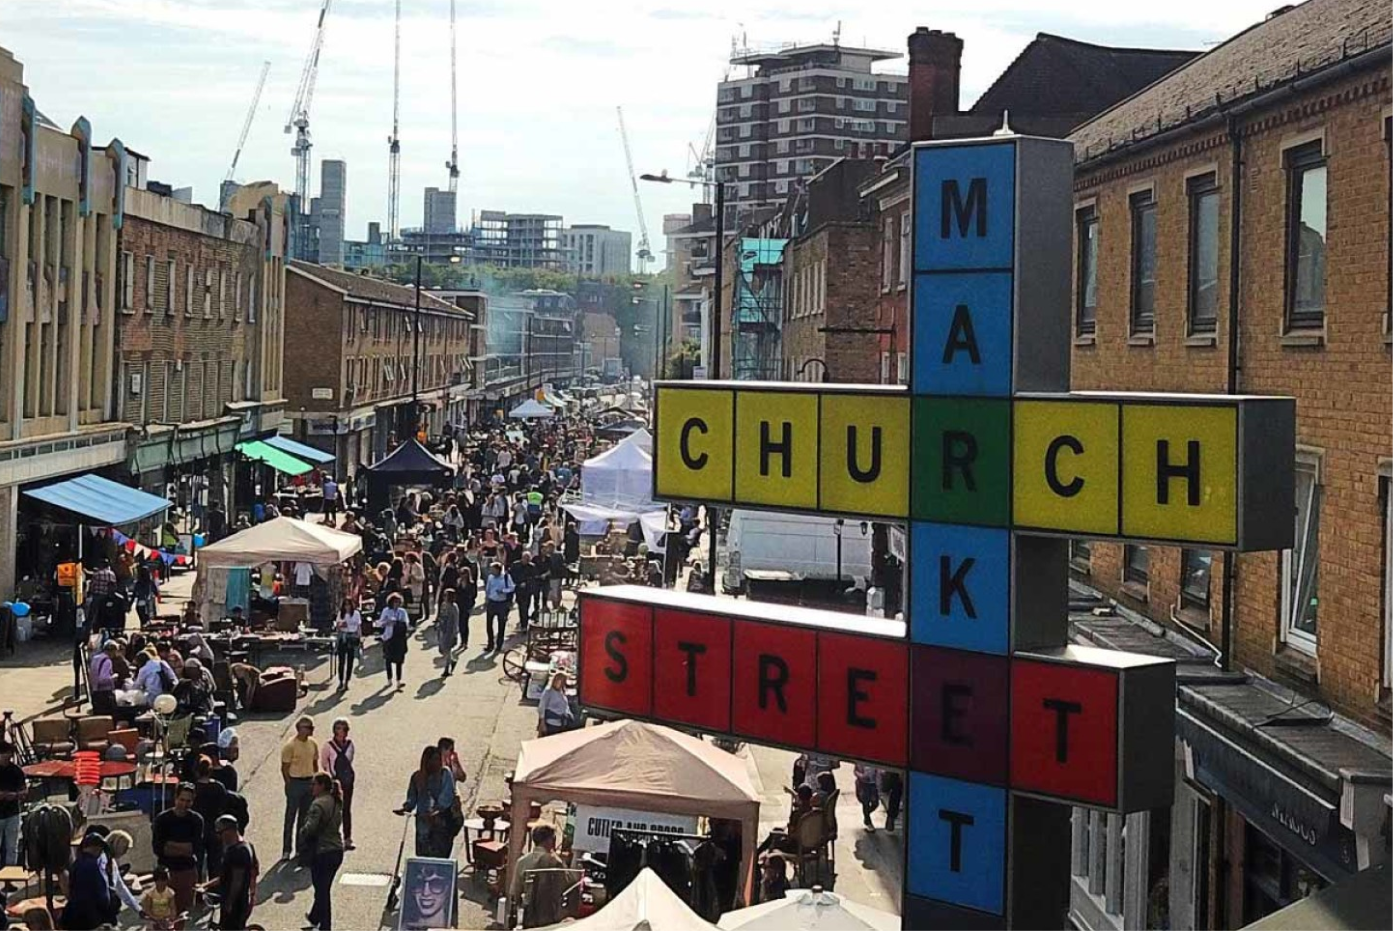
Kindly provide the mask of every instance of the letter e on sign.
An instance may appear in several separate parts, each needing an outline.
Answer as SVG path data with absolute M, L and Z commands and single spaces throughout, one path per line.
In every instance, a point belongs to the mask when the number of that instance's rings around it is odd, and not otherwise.
M 834 757 L 857 758 L 903 767 L 907 759 L 908 654 L 905 642 L 830 633 L 818 633 L 818 731 L 816 749 Z
M 1123 536 L 1233 546 L 1237 540 L 1237 409 L 1230 406 L 1182 404 L 1126 404 L 1122 416 L 1122 530 Z
M 654 713 L 659 719 L 722 732 L 728 732 L 730 725 L 731 661 L 731 620 L 718 616 L 658 608 L 654 610 L 655 626 L 655 665 L 661 676 L 654 690 Z
M 733 494 L 733 420 L 734 392 L 727 390 L 663 386 L 658 388 L 656 425 L 657 429 L 654 445 L 655 496 L 661 498 L 730 502 Z
M 812 630 L 747 622 L 736 623 L 734 635 L 733 731 L 745 738 L 796 747 L 813 747 L 816 739 L 816 632 Z
M 651 715 L 652 682 L 652 609 L 647 606 L 592 597 L 582 600 L 579 693 L 580 702 L 585 706 L 630 713 L 637 716 Z

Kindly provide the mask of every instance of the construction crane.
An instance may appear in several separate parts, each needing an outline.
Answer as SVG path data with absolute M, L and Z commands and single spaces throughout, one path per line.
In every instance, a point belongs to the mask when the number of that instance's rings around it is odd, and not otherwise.
M 311 45 L 304 64 L 295 98 L 284 128 L 285 133 L 296 132 L 296 137 L 290 153 L 295 157 L 295 190 L 299 215 L 295 247 L 297 256 L 307 240 L 308 222 L 311 135 L 309 130 L 312 101 L 318 73 L 319 59 L 324 39 L 326 18 L 333 0 L 323 0 Z
M 388 138 L 389 148 L 388 231 L 389 243 L 399 242 L 400 161 L 399 118 L 400 84 L 400 52 L 401 0 L 395 0 L 395 36 L 392 132 Z
M 458 157 L 457 113 L 457 70 L 456 47 L 456 9 L 455 0 L 450 1 L 450 49 L 451 71 L 451 110 L 452 142 L 450 159 L 446 164 L 449 175 L 449 190 L 451 194 L 456 193 L 459 174 Z
M 632 188 L 640 233 L 637 253 L 640 273 L 646 275 L 648 264 L 653 257 L 636 175 L 634 169 L 630 147 L 621 106 L 616 106 L 618 123 L 627 163 L 628 173 Z
M 242 127 L 232 161 L 220 190 L 220 209 L 226 209 L 227 194 L 233 181 L 237 166 L 251 127 L 264 87 L 270 65 L 270 61 L 264 61 L 256 87 Z

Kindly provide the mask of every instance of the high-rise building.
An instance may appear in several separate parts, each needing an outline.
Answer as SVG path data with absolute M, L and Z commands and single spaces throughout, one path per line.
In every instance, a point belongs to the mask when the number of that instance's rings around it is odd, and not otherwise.
M 563 218 L 557 215 L 508 213 L 503 211 L 483 210 L 476 217 L 470 232 L 470 261 L 482 264 L 492 264 L 507 267 L 546 268 L 559 268 L 564 266 L 564 256 L 561 244 Z
M 753 208 L 782 202 L 799 181 L 811 177 L 838 157 L 886 154 L 908 138 L 908 80 L 906 75 L 872 72 L 873 64 L 902 57 L 895 52 L 823 44 L 764 51 L 740 50 L 731 56 L 731 64 L 748 70 L 747 76 L 727 78 L 718 85 L 715 164 L 718 179 L 726 184 L 727 226 L 732 226 Z
M 318 263 L 341 268 L 344 263 L 344 226 L 346 211 L 346 161 L 325 159 L 321 163 L 320 195 L 314 199 L 313 221 L 318 231 Z
M 693 216 L 689 213 L 684 214 L 665 214 L 663 218 L 662 231 L 665 239 L 664 252 L 664 271 L 669 271 L 673 269 L 675 251 L 672 239 L 673 234 L 691 224 Z
M 574 274 L 595 277 L 608 277 L 628 274 L 631 270 L 632 238 L 630 232 L 613 230 L 606 225 L 594 224 L 576 224 L 562 229 L 560 237 L 561 247 L 564 253 L 566 268 Z
M 427 234 L 452 233 L 456 231 L 456 192 L 427 186 L 424 191 L 424 230 Z

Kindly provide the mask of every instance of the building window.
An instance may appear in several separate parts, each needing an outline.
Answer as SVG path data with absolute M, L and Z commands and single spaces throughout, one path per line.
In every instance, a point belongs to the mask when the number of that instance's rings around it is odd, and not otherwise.
M 882 229 L 882 251 L 881 288 L 883 292 L 889 291 L 894 280 L 895 247 L 896 243 L 895 221 L 893 217 L 888 216 L 883 220 Z
M 219 271 L 218 282 L 218 317 L 221 319 L 226 316 L 227 302 L 227 273 L 225 269 Z
M 1149 555 L 1147 547 L 1138 545 L 1124 545 L 1123 576 L 1123 582 L 1146 587 L 1149 582 Z
M 1251 824 L 1247 824 L 1244 837 L 1243 890 L 1243 916 L 1233 924 L 1250 924 L 1284 907 L 1309 896 L 1325 887 L 1327 882 Z
M 145 264 L 145 285 L 144 289 L 145 313 L 153 315 L 155 308 L 156 283 L 155 278 L 155 257 L 147 254 Z
M 1086 575 L 1091 574 L 1091 542 L 1086 539 L 1072 537 L 1069 541 L 1069 558 L 1072 569 Z
M 118 269 L 120 282 L 118 290 L 119 309 L 124 312 L 129 313 L 133 310 L 134 296 L 134 272 L 133 253 L 123 250 L 120 255 L 121 261 Z
M 204 291 L 203 300 L 203 317 L 209 320 L 212 316 L 212 302 L 214 278 L 215 274 L 213 269 L 208 269 L 205 273 Z
M 899 245 L 899 266 L 897 280 L 900 288 L 906 287 L 911 263 L 910 248 L 910 237 L 911 227 L 909 211 L 904 211 L 900 216 Z
M 185 300 L 184 315 L 187 317 L 193 316 L 195 304 L 194 299 L 194 291 L 195 271 L 192 264 L 186 267 Z
M 166 299 L 167 303 L 166 310 L 166 315 L 171 316 L 175 315 L 177 270 L 176 260 L 170 259 L 167 263 Z
M 1298 453 L 1295 476 L 1296 493 L 1294 547 L 1282 554 L 1282 639 L 1290 646 L 1314 654 L 1317 646 L 1319 542 L 1319 516 L 1322 493 L 1319 457 Z
M 1286 324 L 1288 329 L 1318 329 L 1324 326 L 1327 216 L 1327 167 L 1320 140 L 1288 150 L 1286 154 L 1288 178 L 1286 272 Z
M 1212 552 L 1207 550 L 1182 549 L 1180 595 L 1181 607 L 1193 609 L 1207 613 L 1210 607 L 1210 585 L 1212 558 Z
M 1099 226 L 1096 208 L 1092 205 L 1078 209 L 1076 213 L 1077 262 L 1076 299 L 1076 333 L 1081 334 L 1093 334 L 1096 328 L 1097 294 L 1097 270 Z
M 1156 204 L 1152 192 L 1146 191 L 1133 194 L 1129 199 L 1132 238 L 1130 326 L 1132 334 L 1150 334 L 1154 332 L 1155 322 L 1156 258 L 1157 235 L 1156 220 Z
M 248 288 L 247 321 L 250 324 L 255 324 L 257 319 L 257 279 L 255 273 L 248 277 Z
M 1188 324 L 1190 333 L 1212 333 L 1216 330 L 1218 305 L 1219 196 L 1215 175 L 1210 174 L 1190 180 L 1188 185 L 1189 201 Z

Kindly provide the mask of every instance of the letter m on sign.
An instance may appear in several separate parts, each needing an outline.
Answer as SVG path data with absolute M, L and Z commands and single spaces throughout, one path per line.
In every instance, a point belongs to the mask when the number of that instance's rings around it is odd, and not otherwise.
M 985 177 L 976 177 L 969 180 L 965 196 L 958 179 L 950 178 L 942 182 L 940 237 L 947 239 L 953 235 L 954 227 L 960 237 L 976 236 L 980 238 L 988 236 L 987 213 L 987 185 Z

